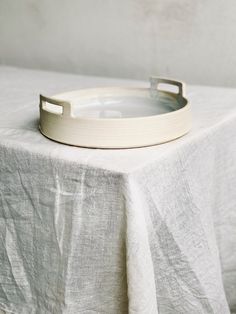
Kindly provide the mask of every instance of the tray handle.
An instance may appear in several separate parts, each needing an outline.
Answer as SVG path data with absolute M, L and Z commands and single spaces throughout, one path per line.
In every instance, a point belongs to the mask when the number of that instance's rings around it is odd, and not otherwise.
M 55 105 L 61 106 L 63 108 L 62 113 L 62 115 L 67 116 L 71 116 L 71 103 L 64 100 L 60 100 L 52 98 L 47 97 L 40 94 L 40 109 L 47 110 L 44 106 L 45 101 L 46 102 Z
M 161 84 L 173 85 L 178 87 L 178 91 L 177 95 L 182 98 L 185 97 L 185 84 L 182 82 L 168 79 L 156 77 L 152 76 L 151 78 L 150 76 L 150 87 L 151 91 L 157 91 L 155 90 L 162 91 L 157 87 Z

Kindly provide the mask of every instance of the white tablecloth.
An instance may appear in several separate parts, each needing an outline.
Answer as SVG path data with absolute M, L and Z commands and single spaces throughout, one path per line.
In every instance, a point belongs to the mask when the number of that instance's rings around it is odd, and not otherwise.
M 229 313 L 228 303 L 233 311 L 236 307 L 236 89 L 188 86 L 187 95 L 192 105 L 193 117 L 193 129 L 187 136 L 166 144 L 146 148 L 123 150 L 105 150 L 77 148 L 56 143 L 42 136 L 38 131 L 38 94 L 52 95 L 56 93 L 86 87 L 120 85 L 144 86 L 143 82 L 125 81 L 19 69 L 1 66 L 0 71 L 0 276 L 0 309 L 16 314 L 90 314 L 95 313 L 118 314 L 172 314 Z

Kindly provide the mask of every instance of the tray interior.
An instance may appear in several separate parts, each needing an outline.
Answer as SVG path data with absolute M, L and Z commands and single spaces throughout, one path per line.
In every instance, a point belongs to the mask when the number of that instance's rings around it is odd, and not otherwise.
M 164 114 L 181 108 L 183 104 L 179 103 L 176 95 L 170 93 L 162 92 L 151 94 L 149 90 L 142 90 L 129 92 L 99 93 L 93 93 L 84 95 L 71 93 L 67 93 L 63 95 L 58 95 L 57 98 L 71 102 L 72 106 L 72 113 L 74 117 L 112 119 L 144 117 Z M 60 114 L 62 113 L 62 108 L 58 106 L 47 104 L 47 110 Z

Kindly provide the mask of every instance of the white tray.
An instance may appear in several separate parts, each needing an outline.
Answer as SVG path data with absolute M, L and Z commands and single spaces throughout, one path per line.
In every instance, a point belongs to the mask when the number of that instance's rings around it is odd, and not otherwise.
M 187 100 L 184 96 L 184 86 L 182 82 L 159 78 L 151 77 L 151 88 L 127 88 L 113 87 L 79 90 L 56 95 L 49 98 L 44 96 L 40 95 L 40 130 L 43 135 L 53 140 L 66 144 L 85 147 L 100 148 L 127 148 L 147 146 L 158 144 L 172 140 L 182 136 L 190 130 L 191 122 L 190 106 Z M 178 89 L 175 92 L 160 90 L 160 84 L 164 86 L 171 85 Z

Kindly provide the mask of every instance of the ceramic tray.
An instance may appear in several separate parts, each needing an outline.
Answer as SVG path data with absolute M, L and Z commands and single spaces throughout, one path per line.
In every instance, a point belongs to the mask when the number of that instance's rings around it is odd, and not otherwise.
M 44 96 L 40 95 L 40 130 L 43 135 L 53 140 L 66 144 L 85 147 L 100 148 L 127 148 L 148 146 L 163 143 L 177 138 L 187 133 L 190 129 L 191 122 L 190 111 L 190 106 L 187 100 L 184 96 L 184 86 L 182 82 L 167 79 L 152 77 L 150 80 L 150 88 L 134 88 L 112 87 L 79 90 L 56 95 L 49 98 Z M 170 88 L 176 89 L 170 92 Z

